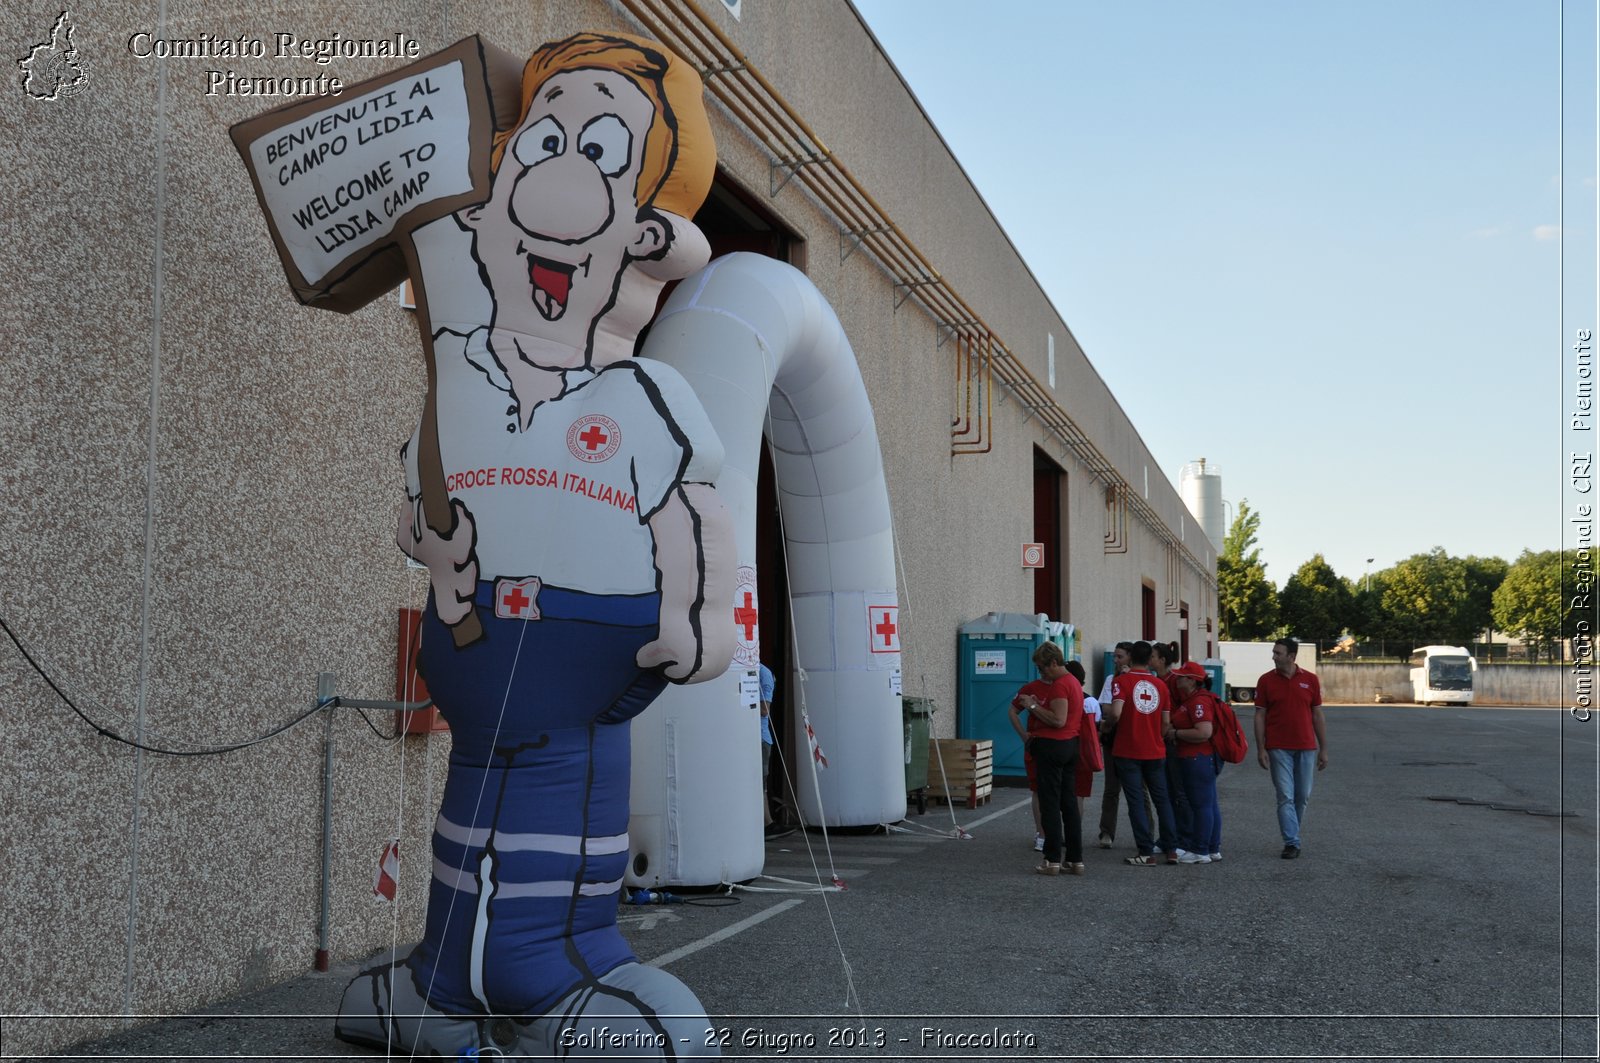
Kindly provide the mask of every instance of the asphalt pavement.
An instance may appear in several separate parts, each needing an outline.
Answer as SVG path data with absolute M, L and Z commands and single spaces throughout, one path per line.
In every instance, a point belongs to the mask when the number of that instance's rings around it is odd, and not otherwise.
M 1595 1059 L 1597 1054 L 1597 729 L 1555 709 L 1439 708 L 1392 705 L 1329 707 L 1330 766 L 1316 778 L 1299 860 L 1281 860 L 1271 781 L 1253 757 L 1220 778 L 1224 859 L 1215 865 L 1127 867 L 1132 841 L 1124 818 L 1113 850 L 1094 846 L 1099 784 L 1085 820 L 1085 877 L 1038 877 L 1026 791 L 998 786 L 989 805 L 973 810 L 935 805 L 891 832 L 800 832 L 768 842 L 766 875 L 729 895 L 621 911 L 623 929 L 642 960 L 667 968 L 696 991 L 712 1016 L 708 1035 L 730 1056 L 772 1059 Z M 187 1016 L 163 1017 L 52 1059 L 324 1059 L 374 1055 L 333 1040 L 331 1014 L 361 959 Z

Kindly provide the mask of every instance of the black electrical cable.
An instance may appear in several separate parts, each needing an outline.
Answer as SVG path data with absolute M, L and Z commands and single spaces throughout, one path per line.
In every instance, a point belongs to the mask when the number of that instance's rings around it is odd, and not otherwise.
M 731 894 L 720 894 L 718 895 L 694 896 L 685 896 L 681 898 L 684 904 L 700 907 L 715 908 L 734 906 L 742 903 L 742 898 Z
M 364 709 L 357 708 L 357 711 L 370 730 L 379 738 L 387 743 L 399 740 L 406 736 L 406 732 L 397 727 L 396 733 L 392 735 L 384 734 L 371 720 Z M 336 706 L 339 704 L 339 699 L 335 698 L 332 704 Z
M 260 744 L 289 730 L 316 713 L 337 703 L 337 699 L 330 703 L 318 704 L 271 731 L 250 740 L 228 745 L 187 750 L 175 750 L 152 746 L 124 736 L 106 728 L 86 714 L 59 686 L 32 655 L 16 632 L 10 626 L 4 617 L 0 615 L 0 627 L 26 661 L 60 699 L 77 715 L 103 737 L 148 752 L 171 756 L 203 756 L 224 754 Z

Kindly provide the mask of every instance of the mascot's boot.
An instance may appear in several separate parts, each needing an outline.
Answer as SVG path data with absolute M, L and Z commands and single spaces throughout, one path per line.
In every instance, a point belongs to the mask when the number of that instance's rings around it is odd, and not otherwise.
M 403 964 L 376 966 L 358 975 L 344 993 L 334 1035 L 347 1043 L 405 1056 L 490 1059 L 502 1057 L 565 1058 L 603 1057 L 612 1060 L 677 1060 L 720 1056 L 720 1045 L 695 994 L 670 973 L 636 963 L 625 964 L 593 983 L 574 990 L 544 1017 L 452 1016 L 430 1007 L 417 990 L 410 967 Z
M 448 1015 L 431 1008 L 416 987 L 410 965 L 403 963 L 378 965 L 359 974 L 345 990 L 335 1027 L 335 1036 L 345 1042 L 382 1051 L 453 1059 L 465 1052 L 481 1048 L 485 1042 L 478 1017 Z
M 610 1060 L 661 1061 L 720 1056 L 720 1042 L 695 994 L 674 976 L 660 969 L 630 962 L 569 993 L 546 1016 L 529 1021 L 510 1020 L 518 1038 L 508 1055 L 534 1059 L 603 1057 Z M 491 1021 L 491 1035 L 500 1034 Z

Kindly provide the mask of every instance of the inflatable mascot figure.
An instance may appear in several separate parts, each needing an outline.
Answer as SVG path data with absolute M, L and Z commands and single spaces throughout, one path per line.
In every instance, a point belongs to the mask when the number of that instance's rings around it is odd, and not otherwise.
M 426 1056 L 587 1055 L 674 1058 L 707 1053 L 704 1007 L 676 977 L 639 963 L 619 933 L 616 916 L 629 853 L 630 723 L 670 683 L 712 679 L 726 670 L 736 644 L 732 610 L 735 558 L 730 520 L 713 487 L 724 452 L 696 396 L 675 369 L 632 356 L 664 284 L 705 266 L 710 249 L 691 219 L 708 193 L 716 160 L 698 74 L 659 45 L 625 35 L 586 33 L 540 47 L 521 72 L 521 117 L 494 141 L 488 197 L 431 223 L 471 253 L 455 262 L 419 231 L 415 251 L 425 282 L 435 365 L 434 400 L 406 451 L 409 499 L 399 516 L 398 545 L 431 573 L 419 668 L 452 733 L 452 756 L 433 839 L 433 869 L 423 942 L 402 962 L 366 970 L 345 990 L 335 1034 L 348 1042 Z M 449 491 L 449 527 L 425 519 L 424 486 L 432 473 Z M 304 138 L 337 126 L 302 126 Z M 460 307 L 488 308 L 462 320 Z

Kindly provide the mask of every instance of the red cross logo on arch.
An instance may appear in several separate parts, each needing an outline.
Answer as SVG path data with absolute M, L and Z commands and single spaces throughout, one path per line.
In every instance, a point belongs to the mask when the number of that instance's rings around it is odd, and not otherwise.
M 759 607 L 756 582 L 756 569 L 752 566 L 740 566 L 736 572 L 733 617 L 738 632 L 734 660 L 740 664 L 752 667 L 759 666 Z
M 869 605 L 868 609 L 869 619 L 868 628 L 870 648 L 872 653 L 900 653 L 901 649 L 897 606 Z
M 1160 694 L 1154 684 L 1147 680 L 1141 679 L 1134 685 L 1132 696 L 1134 707 L 1141 714 L 1148 715 L 1157 711 L 1161 703 Z
M 602 462 L 613 456 L 619 449 L 621 436 L 620 429 L 614 420 L 602 414 L 588 414 L 574 421 L 568 431 L 566 440 L 570 453 L 579 460 L 590 463 Z

